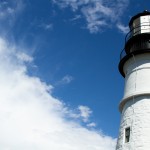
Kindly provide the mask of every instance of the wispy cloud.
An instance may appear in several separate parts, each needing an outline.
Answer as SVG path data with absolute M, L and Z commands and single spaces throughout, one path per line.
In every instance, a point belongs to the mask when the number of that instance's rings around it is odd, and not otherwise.
M 39 27 L 44 29 L 45 30 L 52 30 L 53 28 L 53 24 L 51 23 L 45 24 L 47 23 L 43 23 L 39 25 Z
M 30 56 L 25 53 L 21 52 L 18 52 L 16 55 L 18 59 L 24 62 L 32 62 L 33 61 L 33 57 Z
M 12 30 L 13 26 L 14 27 L 17 20 L 17 19 L 23 11 L 25 7 L 24 2 L 23 4 L 23 0 L 15 0 L 11 1 L 7 0 L 3 0 L 1 1 L 0 2 L 0 38 L 5 37 L 5 40 L 10 42 L 12 42 L 8 40 L 14 36 L 10 33 L 14 32 Z M 20 57 L 20 59 L 23 59 L 23 56 L 20 56 L 18 53 L 18 57 Z M 11 48 L 11 50 L 15 49 L 16 48 Z M 24 54 L 26 55 L 25 52 Z
M 6 24 L 8 29 L 8 27 L 12 27 L 13 26 L 15 21 L 20 13 L 21 13 L 25 6 L 24 5 L 23 1 L 21 0 L 17 0 L 9 1 L 5 0 L 1 2 L 0 5 L 0 20 L 1 22 L 0 27 L 3 28 L 4 28 Z
M 74 79 L 71 75 L 64 75 L 66 76 L 62 77 L 62 79 L 61 79 L 55 83 L 55 86 L 58 86 L 67 84 L 71 83 Z
M 82 18 L 81 15 L 77 15 L 73 18 L 69 20 L 71 21 L 75 21 Z
M 73 79 L 73 77 L 69 75 L 67 75 L 63 77 L 61 81 L 62 83 L 66 84 L 70 83 Z
M 128 26 L 124 26 L 124 25 L 119 23 L 118 22 L 117 27 L 122 33 L 127 34 L 129 31 L 129 27 Z
M 94 1 L 88 0 L 81 0 L 83 1 L 77 0 L 53 0 L 53 2 L 62 8 L 70 7 L 74 13 L 79 12 L 80 12 L 83 17 L 86 21 L 86 28 L 92 33 L 96 33 L 101 31 L 107 28 L 117 24 L 117 23 L 122 15 L 124 10 L 127 8 L 129 1 L 130 0 L 112 0 L 111 2 L 107 0 L 92 0 Z

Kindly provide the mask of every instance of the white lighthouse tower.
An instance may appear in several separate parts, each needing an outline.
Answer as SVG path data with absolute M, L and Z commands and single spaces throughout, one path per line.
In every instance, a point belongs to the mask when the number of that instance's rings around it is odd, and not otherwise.
M 118 140 L 117 143 L 116 150 L 150 150 L 150 12 L 146 11 L 138 14 L 131 18 L 129 23 L 130 31 L 127 35 L 125 39 L 125 47 L 121 54 L 119 65 L 119 70 L 121 74 L 125 79 L 124 95 L 120 103 L 119 107 L 121 114 L 121 120 Z

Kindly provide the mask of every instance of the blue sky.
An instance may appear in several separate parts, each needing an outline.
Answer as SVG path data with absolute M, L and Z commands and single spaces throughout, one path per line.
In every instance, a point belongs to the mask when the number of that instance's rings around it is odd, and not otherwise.
M 128 31 L 128 22 L 132 16 L 149 8 L 149 2 L 140 0 L 133 1 L 127 0 L 112 0 L 111 2 L 107 0 L 42 0 L 1 0 L 0 7 L 0 51 L 1 55 L 0 57 L 1 63 L 0 67 L 1 87 L 1 101 L 0 114 L 1 124 L 0 129 L 3 133 L 0 137 L 0 150 L 8 149 L 15 150 L 26 148 L 34 150 L 42 149 L 43 150 L 51 149 L 56 150 L 62 148 L 62 150 L 73 150 L 73 144 L 76 150 L 95 150 L 99 149 L 112 150 L 114 149 L 118 133 L 120 118 L 120 114 L 118 108 L 119 103 L 123 95 L 124 81 L 118 70 L 119 56 L 121 50 L 124 46 L 124 39 L 125 35 Z M 74 141 L 77 137 L 82 138 Z M 9 128 L 8 132 L 5 127 Z M 59 141 L 60 147 L 57 145 Z M 86 141 L 89 145 L 85 145 Z M 65 135 L 66 131 L 69 134 Z

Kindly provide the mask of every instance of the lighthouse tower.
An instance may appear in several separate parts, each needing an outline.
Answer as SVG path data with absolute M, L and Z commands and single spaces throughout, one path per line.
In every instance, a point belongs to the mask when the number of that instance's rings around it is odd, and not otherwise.
M 150 150 L 150 12 L 146 11 L 138 14 L 131 18 L 129 25 L 130 31 L 125 38 L 125 47 L 120 56 L 119 69 L 121 75 L 125 78 L 125 82 L 124 95 L 120 103 L 119 107 L 121 114 L 121 120 L 118 140 L 117 143 L 116 150 Z

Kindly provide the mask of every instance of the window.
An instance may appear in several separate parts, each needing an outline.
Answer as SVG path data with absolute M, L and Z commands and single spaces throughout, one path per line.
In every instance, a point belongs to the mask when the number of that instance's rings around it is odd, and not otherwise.
M 130 139 L 130 127 L 129 127 L 125 129 L 125 143 L 128 143 Z

